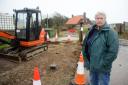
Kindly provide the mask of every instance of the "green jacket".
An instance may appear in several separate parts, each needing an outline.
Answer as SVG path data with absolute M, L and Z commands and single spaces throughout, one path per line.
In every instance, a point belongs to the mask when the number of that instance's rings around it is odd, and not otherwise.
M 118 52 L 119 45 L 118 36 L 117 32 L 116 32 L 112 29 L 106 24 L 105 24 L 101 30 L 96 34 L 92 40 L 91 44 L 88 49 L 88 52 L 90 56 L 90 61 L 88 61 L 85 51 L 87 50 L 85 50 L 86 42 L 87 38 L 91 30 L 95 28 L 96 26 L 97 25 L 92 26 L 92 28 L 87 34 L 83 42 L 82 51 L 84 57 L 85 63 L 85 67 L 91 71 L 110 72 L 112 67 L 112 62 L 116 59 Z

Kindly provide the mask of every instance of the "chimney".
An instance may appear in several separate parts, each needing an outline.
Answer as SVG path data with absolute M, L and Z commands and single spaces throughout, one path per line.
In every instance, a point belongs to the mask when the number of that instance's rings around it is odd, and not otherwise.
M 83 16 L 84 23 L 87 23 L 86 18 L 86 11 L 85 13 L 84 11 Z
M 73 13 L 72 15 L 72 19 L 74 17 Z

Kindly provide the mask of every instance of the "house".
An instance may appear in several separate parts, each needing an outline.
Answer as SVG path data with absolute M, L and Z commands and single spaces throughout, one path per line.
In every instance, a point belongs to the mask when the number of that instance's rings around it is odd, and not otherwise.
M 91 24 L 92 24 L 92 23 L 89 18 L 86 17 L 86 13 L 84 11 L 83 15 L 74 16 L 73 14 L 71 19 L 70 17 L 66 23 L 66 25 L 80 25 L 80 23 L 83 23 L 84 25 Z
M 67 21 L 66 24 L 69 25 L 77 25 L 81 23 L 82 21 L 83 23 L 83 16 L 79 15 L 80 16 L 74 16 Z

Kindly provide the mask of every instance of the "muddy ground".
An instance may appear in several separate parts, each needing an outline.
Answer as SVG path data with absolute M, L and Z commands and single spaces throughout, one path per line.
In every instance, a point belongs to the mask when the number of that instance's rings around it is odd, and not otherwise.
M 70 43 L 66 44 L 62 43 L 57 45 L 54 44 L 50 44 L 49 47 L 48 51 L 45 51 L 43 52 L 38 56 L 29 61 L 25 62 L 23 62 L 20 64 L 14 63 L 9 61 L 5 59 L 0 58 L 0 85 L 32 85 L 33 75 L 33 70 L 35 66 L 38 66 L 39 68 L 41 79 L 41 81 L 42 85 L 69 85 L 70 80 L 74 77 L 74 74 L 76 70 L 76 67 L 78 60 L 80 52 L 80 45 L 79 45 L 76 43 Z M 51 64 L 55 64 L 57 65 L 57 69 L 55 70 L 50 69 L 49 67 Z

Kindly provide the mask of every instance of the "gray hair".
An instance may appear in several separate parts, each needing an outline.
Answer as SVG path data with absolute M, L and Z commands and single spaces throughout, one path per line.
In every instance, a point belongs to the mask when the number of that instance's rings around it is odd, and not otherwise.
M 106 14 L 103 12 L 98 12 L 95 14 L 95 19 L 98 15 L 102 15 L 106 20 Z

